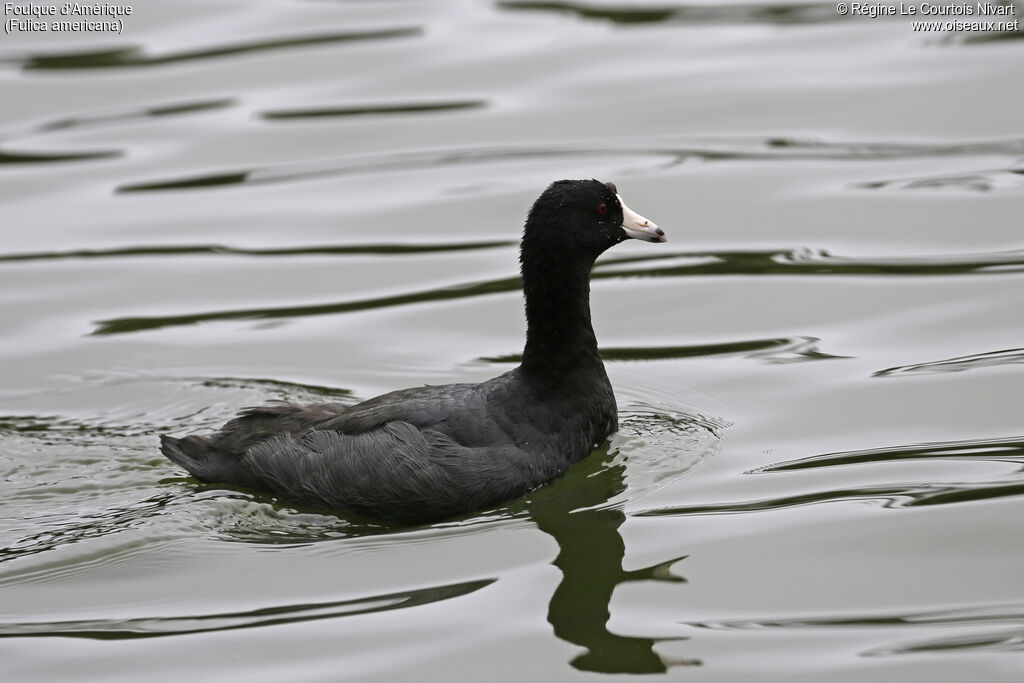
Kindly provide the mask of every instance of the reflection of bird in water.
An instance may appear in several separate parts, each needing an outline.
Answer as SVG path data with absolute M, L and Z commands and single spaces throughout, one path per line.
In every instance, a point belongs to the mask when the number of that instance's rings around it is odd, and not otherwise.
M 687 638 L 649 638 L 617 635 L 607 629 L 610 601 L 616 585 L 632 581 L 650 580 L 683 583 L 685 579 L 671 574 L 670 567 L 686 557 L 679 557 L 634 571 L 626 571 L 621 567 L 626 548 L 618 529 L 626 519 L 622 511 L 612 507 L 602 507 L 625 490 L 625 466 L 621 464 L 606 466 L 599 452 L 593 457 L 573 469 L 568 476 L 535 494 L 529 508 L 530 516 L 540 529 L 554 538 L 559 545 L 559 553 L 553 564 L 561 570 L 563 576 L 549 603 L 548 620 L 559 638 L 586 648 L 586 652 L 573 659 L 571 665 L 580 670 L 608 673 L 662 673 L 672 666 L 701 664 L 699 660 L 668 660 L 654 651 L 654 645 L 660 642 Z

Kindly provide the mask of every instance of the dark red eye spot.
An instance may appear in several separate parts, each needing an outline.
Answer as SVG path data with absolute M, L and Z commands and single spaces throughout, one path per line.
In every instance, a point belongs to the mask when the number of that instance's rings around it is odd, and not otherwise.
M 597 208 L 597 210 L 600 215 L 604 215 L 608 213 L 608 208 L 606 204 L 602 203 Z

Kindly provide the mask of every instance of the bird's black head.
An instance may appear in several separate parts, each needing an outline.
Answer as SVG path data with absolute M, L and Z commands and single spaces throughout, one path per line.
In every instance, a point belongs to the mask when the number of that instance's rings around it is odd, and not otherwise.
M 603 251 L 629 238 L 634 238 L 652 242 L 666 242 L 665 234 L 655 224 L 629 209 L 623 202 L 614 184 L 590 180 L 562 180 L 552 183 L 536 201 L 530 211 L 524 231 L 523 242 L 523 254 L 538 252 L 554 253 L 588 260 L 592 263 Z

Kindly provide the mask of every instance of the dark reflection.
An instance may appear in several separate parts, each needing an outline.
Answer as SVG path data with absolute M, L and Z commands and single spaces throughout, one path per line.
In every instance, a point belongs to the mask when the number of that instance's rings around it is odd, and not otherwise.
M 266 378 L 209 377 L 205 378 L 174 378 L 174 381 L 194 381 L 205 387 L 217 388 L 240 389 L 246 390 L 257 388 L 262 392 L 268 392 L 268 399 L 287 400 L 302 402 L 312 399 L 330 398 L 337 400 L 344 400 L 350 398 L 352 394 L 351 389 L 329 386 L 295 382 Z
M 959 372 L 972 369 L 1024 363 L 1024 348 L 1009 349 L 922 363 L 889 368 L 873 373 L 872 377 L 896 376 L 906 374 L 954 372 Z
M 670 358 L 684 358 L 708 356 L 745 354 L 775 348 L 790 343 L 787 338 L 754 340 L 713 344 L 649 347 L 601 347 L 602 360 L 654 360 Z M 517 353 L 498 356 L 482 357 L 478 359 L 485 362 L 504 363 L 520 363 L 523 355 Z
M 628 24 L 658 23 L 678 18 L 683 8 L 642 8 L 617 6 L 597 6 L 566 2 L 551 2 L 503 0 L 497 3 L 497 7 L 508 10 L 525 10 L 570 13 L 583 18 L 608 20 L 615 23 Z
M 1017 168 L 1006 169 L 991 169 L 963 175 L 945 175 L 883 180 L 855 183 L 853 187 L 868 189 L 935 190 L 948 190 L 982 192 L 987 192 L 1004 187 L 1021 186 L 1024 182 Z
M 640 7 L 627 4 L 595 4 L 564 1 L 504 0 L 497 3 L 501 9 L 570 13 L 585 19 L 603 20 L 626 25 L 670 22 L 710 24 L 756 23 L 787 24 L 829 22 L 847 20 L 836 12 L 834 4 L 775 4 L 694 4 L 690 5 L 666 3 L 659 5 L 653 3 Z
M 607 259 L 597 263 L 593 278 L 614 277 L 671 277 L 693 275 L 873 275 L 887 276 L 906 275 L 920 276 L 1017 273 L 1024 269 L 1024 251 L 1016 250 L 1000 252 L 930 256 L 873 257 L 866 259 L 838 256 L 822 249 L 805 248 L 801 249 L 774 251 L 681 252 L 631 257 L 627 260 Z M 623 263 L 646 263 L 651 265 L 640 268 L 622 268 Z
M 666 516 L 673 517 L 695 515 L 728 514 L 747 513 L 782 509 L 829 502 L 861 500 L 882 500 L 894 505 L 900 496 L 905 496 L 909 494 L 905 488 L 896 486 L 879 486 L 819 491 L 803 494 L 750 501 L 744 501 L 712 504 L 675 506 L 646 510 L 634 514 L 639 517 L 659 517 Z
M 124 185 L 117 188 L 117 193 L 167 191 L 210 187 L 297 182 L 315 178 L 422 169 L 434 169 L 445 166 L 536 159 L 583 158 L 621 158 L 654 157 L 661 168 L 669 168 L 695 160 L 714 161 L 870 160 L 992 154 L 1016 157 L 1024 152 L 1024 140 L 1014 139 L 946 144 L 872 143 L 837 143 L 811 139 L 781 138 L 739 138 L 681 144 L 655 141 L 645 146 L 619 146 L 608 144 L 598 148 L 591 144 L 585 146 L 503 147 L 443 150 L 436 152 L 407 152 L 355 159 L 338 158 L 314 162 L 292 163 L 241 169 L 220 174 L 204 174 Z
M 863 463 L 948 458 L 967 460 L 978 460 L 1024 462 L 1024 436 L 1003 438 L 960 440 L 910 445 L 900 445 L 880 448 L 822 454 L 774 464 L 759 468 L 754 472 L 774 472 L 798 470 Z
M 416 303 L 469 297 L 516 290 L 522 285 L 519 277 L 481 282 L 471 285 L 440 288 L 405 294 L 329 304 L 267 308 L 239 309 L 173 316 L 147 317 L 126 317 L 99 322 L 91 335 L 108 335 L 217 320 L 258 319 L 270 319 L 342 313 Z
M 483 108 L 487 101 L 478 100 L 447 102 L 389 104 L 288 110 L 280 110 L 263 112 L 261 116 L 265 119 L 274 120 L 309 119 L 362 116 L 367 115 L 387 115 L 442 112 Z
M 633 347 L 600 347 L 601 358 L 606 361 L 643 361 L 731 355 L 739 355 L 762 358 L 772 362 L 791 362 L 805 360 L 816 360 L 837 359 L 846 357 L 823 353 L 817 349 L 817 344 L 820 340 L 813 337 L 795 337 L 692 345 Z M 484 362 L 505 363 L 521 363 L 521 354 L 506 354 L 499 356 L 484 357 L 477 359 Z
M 496 579 L 484 579 L 354 599 L 264 608 L 240 612 L 195 615 L 180 617 L 162 617 L 127 619 L 104 619 L 46 622 L 14 622 L 0 623 L 0 638 L 33 637 L 63 637 L 102 640 L 127 640 L 235 630 L 375 613 L 424 605 L 470 594 L 493 583 Z
M 1001 481 L 923 487 L 919 490 L 911 493 L 910 499 L 904 506 L 909 507 L 939 505 L 974 502 L 999 498 L 1024 495 L 1024 482 L 1017 482 L 1009 483 Z
M 987 275 L 1010 274 L 1024 270 L 1024 252 L 1014 251 L 989 254 L 861 259 L 836 257 L 823 250 L 787 250 L 783 251 L 693 252 L 678 252 L 659 255 L 602 260 L 593 270 L 592 279 L 639 277 L 672 277 L 726 275 L 896 275 L 919 276 L 983 274 Z M 522 287 L 519 276 L 460 284 L 390 296 L 326 304 L 220 310 L 170 316 L 144 316 L 116 318 L 97 322 L 92 335 L 117 334 L 211 321 L 244 319 L 259 320 L 344 313 L 402 305 L 458 299 L 516 291 Z M 803 348 L 795 348 L 773 359 L 780 362 L 838 357 L 817 351 L 814 337 L 803 337 Z M 636 349 L 628 351 L 637 356 Z
M 637 512 L 635 516 L 675 516 L 748 513 L 835 502 L 862 501 L 877 501 L 885 508 L 903 508 L 971 502 L 1024 495 L 1024 467 L 1019 471 L 1002 480 L 940 483 L 889 484 L 813 491 L 805 493 L 764 499 L 697 505 L 674 506 Z M 954 459 L 966 461 L 1008 462 L 1024 466 L 1024 437 L 955 441 L 824 454 L 761 467 L 750 473 L 766 473 L 813 469 L 825 467 L 860 465 L 872 463 L 932 459 Z
M 228 185 L 233 185 L 245 183 L 249 177 L 249 171 L 224 173 L 195 176 L 178 180 L 166 181 L 151 183 L 143 183 L 118 187 L 115 192 L 125 192 L 157 190 L 192 189 Z
M 263 52 L 274 50 L 305 47 L 317 45 L 380 40 L 420 35 L 422 31 L 416 27 L 402 27 L 402 28 L 355 32 L 347 32 L 276 39 L 203 49 L 160 56 L 147 56 L 138 46 L 106 50 L 73 53 L 29 55 L 21 60 L 23 67 L 30 70 L 52 70 L 145 67 Z
M 625 490 L 625 465 L 604 465 L 605 452 L 597 452 L 574 466 L 566 476 L 539 490 L 524 504 L 531 519 L 557 542 L 560 550 L 554 564 L 562 571 L 562 578 L 549 603 L 548 618 L 557 637 L 585 648 L 586 652 L 574 658 L 571 663 L 576 669 L 607 673 L 663 673 L 672 665 L 684 664 L 697 665 L 699 661 L 666 662 L 653 650 L 655 643 L 682 638 L 652 638 L 614 634 L 608 630 L 609 606 L 615 587 L 625 582 L 647 580 L 681 582 L 686 580 L 671 574 L 670 567 L 684 558 L 680 557 L 635 571 L 625 571 L 622 566 L 625 549 L 623 540 L 618 530 L 625 520 L 624 512 L 607 504 Z
M 888 647 L 877 648 L 864 652 L 864 656 L 888 656 L 906 654 L 918 654 L 940 652 L 973 652 L 977 651 L 998 652 L 1024 652 L 1024 626 L 1008 630 L 1004 629 L 964 635 L 925 639 L 910 643 Z
M 46 163 L 76 161 L 83 161 L 114 158 L 122 155 L 120 151 L 81 152 L 75 153 L 17 153 L 0 150 L 0 165 L 15 164 Z
M 868 501 L 878 501 L 886 508 L 916 507 L 970 502 L 1024 495 L 1024 482 L 991 481 L 981 482 L 908 486 L 904 485 L 866 486 L 855 488 L 820 491 L 804 494 L 751 501 L 744 501 L 714 504 L 666 507 L 635 513 L 638 517 L 678 516 L 747 513 L 782 509 L 831 502 Z
M 895 629 L 901 630 L 970 629 L 971 633 L 964 635 L 945 635 L 921 640 L 908 644 L 878 647 L 862 652 L 862 656 L 888 656 L 929 652 L 982 650 L 991 651 L 1019 651 L 1024 649 L 1024 612 L 1020 604 L 971 607 L 950 610 L 897 614 L 739 620 L 712 622 L 688 622 L 688 626 L 700 629 L 735 631 L 795 630 L 808 629 L 859 629 L 870 628 L 885 632 Z M 988 627 L 983 633 L 975 631 L 980 627 Z
M 1006 624 L 1024 624 L 1024 604 L 973 607 L 905 613 L 818 617 L 795 617 L 776 619 L 754 619 L 707 622 L 687 622 L 687 625 L 697 628 L 716 630 L 759 630 L 773 628 L 841 627 L 858 626 L 961 626 L 979 624 L 987 625 Z
M 207 174 L 157 181 L 122 185 L 115 190 L 119 193 L 145 192 L 200 188 L 224 185 L 237 185 L 276 184 L 328 177 L 420 169 L 433 169 L 438 167 L 481 162 L 576 156 L 602 156 L 617 153 L 594 150 L 524 149 L 520 148 L 508 149 L 443 151 L 439 153 L 401 153 L 367 161 L 329 160 L 325 162 L 291 163 L 286 165 L 259 167 L 220 174 Z M 633 156 L 634 152 L 623 152 L 618 154 Z
M 73 117 L 51 121 L 39 127 L 39 131 L 49 131 L 62 130 L 109 123 L 115 123 L 150 118 L 174 116 L 219 109 L 228 107 L 236 102 L 232 99 L 216 99 L 201 101 L 162 105 L 124 112 Z
M 160 245 L 91 250 L 85 249 L 66 251 L 0 254 L 0 262 L 45 260 L 119 258 L 145 256 L 158 256 L 162 257 L 188 255 L 212 256 L 233 255 L 263 257 L 360 254 L 391 255 L 477 250 L 513 246 L 515 242 L 504 240 L 489 241 L 411 244 L 394 243 L 337 245 L 273 248 L 244 248 L 213 244 L 183 245 Z

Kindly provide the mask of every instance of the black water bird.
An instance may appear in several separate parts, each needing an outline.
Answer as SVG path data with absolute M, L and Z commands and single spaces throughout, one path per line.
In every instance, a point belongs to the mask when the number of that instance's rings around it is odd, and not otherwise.
M 483 383 L 417 387 L 391 392 L 352 406 L 330 403 L 303 406 L 285 402 L 245 409 L 213 435 L 161 436 L 161 452 L 201 481 L 230 484 L 274 493 L 284 501 L 321 506 L 403 524 L 421 524 L 492 506 L 520 495 L 561 475 L 618 429 L 615 398 L 597 348 L 589 307 L 590 271 L 599 254 L 628 238 L 664 243 L 664 231 L 626 206 L 613 184 L 590 180 L 561 180 L 548 187 L 530 209 L 519 250 L 527 320 L 526 342 L 521 366 Z

